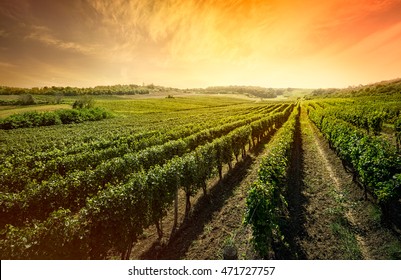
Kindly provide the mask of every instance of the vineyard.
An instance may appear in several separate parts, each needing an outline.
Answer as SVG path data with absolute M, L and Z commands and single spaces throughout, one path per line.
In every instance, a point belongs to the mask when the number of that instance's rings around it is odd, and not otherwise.
M 303 100 L 274 101 L 209 94 L 134 99 L 122 97 L 98 98 L 95 103 L 114 116 L 76 123 L 59 122 L 46 126 L 22 128 L 10 127 L 0 130 L 0 259 L 56 259 L 165 258 L 222 258 L 222 252 L 229 244 L 241 253 L 240 258 L 401 258 L 400 230 L 401 140 L 401 105 L 398 99 L 330 98 Z M 312 255 L 316 243 L 338 247 L 350 235 L 356 248 L 354 254 Z M 348 232 L 345 238 L 322 240 L 324 236 L 341 236 L 344 231 Z M 368 228 L 374 221 L 376 228 L 371 241 Z M 358 216 L 363 208 L 370 209 L 365 216 Z M 311 222 L 309 218 L 317 214 L 318 221 Z M 315 202 L 316 192 L 324 196 Z M 357 226 L 363 226 L 366 232 L 360 233 Z M 375 217 L 367 215 L 372 211 L 378 213 Z M 308 216 L 309 209 L 318 207 Z M 311 159 L 320 153 L 322 158 Z M 324 232 L 315 232 L 321 226 Z

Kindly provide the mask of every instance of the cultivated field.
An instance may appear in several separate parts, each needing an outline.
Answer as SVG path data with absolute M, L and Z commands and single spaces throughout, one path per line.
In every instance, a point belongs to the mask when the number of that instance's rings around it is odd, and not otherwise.
M 233 94 L 212 94 L 168 91 L 148 95 L 94 96 L 95 106 L 104 108 L 104 118 L 90 111 L 76 111 L 61 114 L 39 113 L 13 119 L 0 133 L 0 258 L 6 259 L 223 259 L 228 248 L 233 248 L 238 259 L 401 259 L 401 209 L 400 205 L 401 161 L 400 151 L 401 107 L 399 92 L 385 98 L 373 95 L 302 98 L 301 90 L 293 97 L 262 99 Z M 69 108 L 79 97 L 67 97 L 59 104 L 46 104 L 27 106 L 12 104 L 8 96 L 0 109 L 0 117 L 35 110 L 42 112 Z M 45 117 L 52 117 L 52 123 L 44 122 Z

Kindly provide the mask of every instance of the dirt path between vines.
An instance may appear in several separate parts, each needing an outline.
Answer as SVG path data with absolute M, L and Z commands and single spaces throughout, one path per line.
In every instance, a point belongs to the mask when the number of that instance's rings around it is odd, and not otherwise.
M 288 195 L 289 211 L 289 224 L 285 230 L 289 244 L 289 251 L 278 256 L 282 258 L 303 259 L 388 259 L 399 258 L 400 250 L 400 240 L 388 229 L 382 226 L 380 222 L 380 212 L 372 202 L 363 200 L 363 191 L 352 180 L 352 175 L 344 170 L 341 161 L 329 147 L 327 142 L 316 128 L 310 121 L 304 109 L 302 110 L 297 141 L 299 147 L 295 146 L 295 151 L 293 161 L 296 168 L 302 170 L 297 172 L 292 171 L 289 183 Z
M 348 183 L 346 177 L 343 177 L 345 182 L 342 182 L 338 176 L 340 175 L 344 176 L 344 173 L 340 174 L 341 169 L 337 173 L 333 171 L 332 165 L 330 163 L 328 159 L 328 155 L 325 153 L 322 141 L 318 138 L 318 134 L 314 132 L 314 142 L 316 146 L 323 163 L 324 167 L 327 171 L 329 175 L 330 181 L 334 182 L 335 192 L 342 193 L 342 187 L 343 183 Z M 366 244 L 365 239 L 362 235 L 356 232 L 354 234 L 363 259 L 373 259 L 370 253 L 370 249 Z M 357 227 L 357 222 L 352 210 L 348 204 L 344 201 L 339 201 L 340 207 L 344 205 L 344 211 L 345 217 L 350 223 L 351 227 Z M 311 122 L 307 122 L 311 131 L 313 131 L 313 127 Z M 338 164 L 338 160 L 337 162 L 333 162 L 333 164 Z

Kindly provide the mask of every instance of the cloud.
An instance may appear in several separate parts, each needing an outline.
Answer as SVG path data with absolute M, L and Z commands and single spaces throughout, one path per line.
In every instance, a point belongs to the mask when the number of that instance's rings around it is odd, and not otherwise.
M 0 67 L 3 68 L 15 68 L 16 66 L 15 64 L 7 62 L 4 62 L 0 61 Z
M 49 28 L 44 26 L 31 26 L 31 32 L 24 38 L 26 39 L 35 40 L 50 46 L 53 46 L 61 50 L 71 51 L 83 54 L 88 55 L 93 53 L 95 49 L 93 46 L 89 46 L 87 45 L 74 42 L 65 41 L 54 36 Z
M 265 1 L 237 1 L 231 0 L 220 2 L 207 0 L 202 2 L 190 0 L 185 1 L 171 0 L 164 1 L 132 1 L 128 3 L 124 1 L 113 1 L 113 6 L 107 1 L 93 1 L 92 5 L 103 18 L 103 24 L 115 32 L 114 36 L 118 42 L 129 42 L 126 48 L 128 52 L 142 51 L 149 48 L 157 49 L 154 55 L 166 54 L 172 59 L 188 60 L 192 62 L 210 58 L 216 59 L 236 59 L 240 56 L 248 56 L 254 48 L 252 40 L 257 37 L 262 38 L 262 34 L 272 23 L 271 5 L 267 5 Z
M 296 59 L 301 56 L 309 55 L 337 45 L 336 51 L 346 48 L 364 38 L 370 30 L 365 30 L 364 25 L 370 24 L 372 30 L 375 26 L 369 23 L 376 14 L 385 14 L 401 1 L 358 0 L 354 1 L 337 0 L 319 1 L 310 0 L 274 1 L 250 0 L 235 0 L 217 1 L 211 0 L 197 1 L 193 0 L 135 1 L 107 1 L 98 0 L 89 2 L 102 18 L 101 22 L 107 38 L 115 41 L 110 50 L 110 55 L 117 59 L 134 61 L 139 55 L 161 65 L 184 63 L 190 64 L 210 60 L 220 63 L 252 64 L 256 61 L 276 61 L 282 59 Z

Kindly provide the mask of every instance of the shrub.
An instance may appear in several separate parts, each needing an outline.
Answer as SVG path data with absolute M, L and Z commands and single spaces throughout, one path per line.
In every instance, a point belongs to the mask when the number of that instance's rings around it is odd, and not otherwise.
M 12 115 L 0 121 L 0 129 L 10 129 L 21 128 L 34 127 L 55 125 L 64 124 L 79 123 L 85 121 L 95 121 L 103 119 L 112 117 L 112 114 L 104 109 L 100 108 L 93 108 L 91 109 L 84 109 L 78 110 L 74 109 L 64 110 L 60 110 L 53 112 L 37 113 L 39 112 L 30 112 L 19 114 Z
M 12 115 L 1 121 L 0 128 L 5 129 L 12 129 L 21 127 L 25 125 L 26 125 L 23 115 L 19 114 L 15 114 L 17 115 Z
M 65 124 L 78 123 L 83 121 L 82 116 L 82 115 L 79 110 L 74 109 L 70 109 L 68 110 L 62 110 L 56 111 L 62 123 Z
M 60 119 L 59 115 L 53 112 L 46 112 L 42 114 L 42 117 L 41 126 L 45 126 L 56 125 L 62 124 L 62 123 Z
M 35 104 L 35 101 L 32 95 L 28 94 L 24 95 L 19 96 L 18 103 L 18 104 L 25 105 L 31 105 Z
M 82 96 L 81 96 L 73 103 L 72 108 L 75 109 L 82 109 L 87 108 L 85 109 L 93 108 L 95 102 L 92 96 L 84 95 Z

